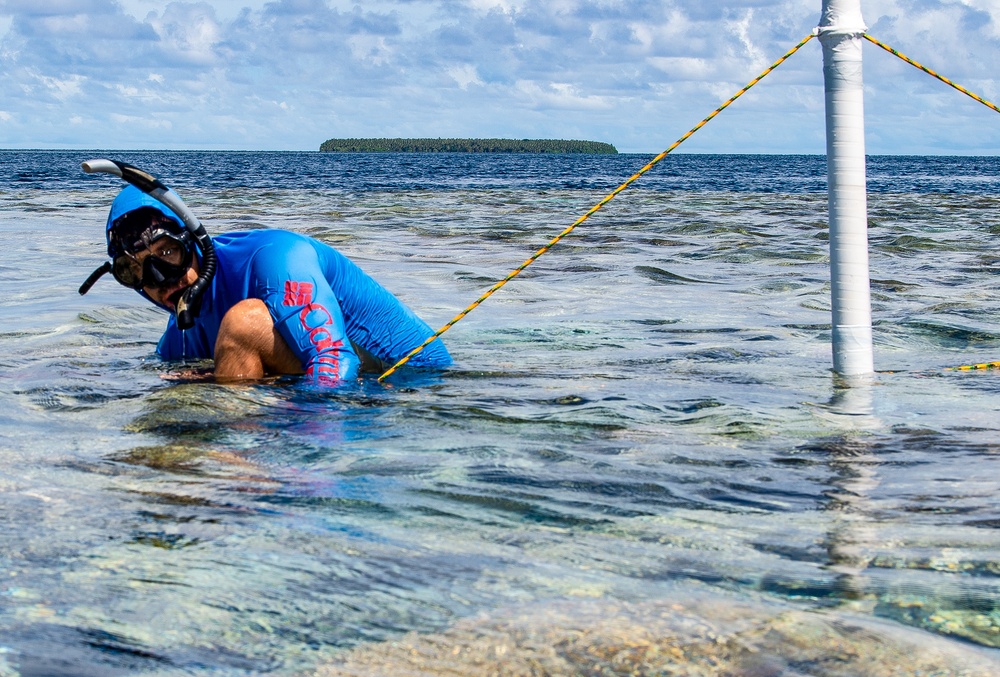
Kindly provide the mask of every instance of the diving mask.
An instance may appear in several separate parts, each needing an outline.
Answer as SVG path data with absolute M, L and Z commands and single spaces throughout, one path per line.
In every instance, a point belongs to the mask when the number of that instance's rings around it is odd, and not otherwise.
M 108 272 L 122 285 L 140 291 L 144 288 L 161 289 L 176 285 L 185 276 L 193 261 L 192 235 L 174 220 L 151 208 L 140 208 L 124 215 L 114 222 L 109 232 L 109 253 L 113 260 L 104 264 L 94 272 L 80 288 L 80 294 L 86 293 L 99 277 Z
M 152 228 L 144 233 L 141 241 L 130 247 L 114 258 L 111 271 L 115 279 L 124 286 L 140 291 L 143 287 L 154 288 L 166 288 L 174 285 L 181 280 L 191 266 L 193 255 L 186 233 L 178 235 L 161 228 Z

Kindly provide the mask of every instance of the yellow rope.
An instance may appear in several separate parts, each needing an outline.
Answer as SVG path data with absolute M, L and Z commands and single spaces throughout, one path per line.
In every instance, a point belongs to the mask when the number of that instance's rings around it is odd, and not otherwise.
M 1000 369 L 1000 361 L 995 361 L 991 362 L 969 365 L 964 365 L 946 368 L 945 371 L 966 371 L 977 370 Z
M 654 158 L 636 173 L 610 193 L 506 276 L 495 284 L 476 300 L 421 344 L 396 363 L 378 378 L 379 383 L 383 381 L 493 294 L 592 215 L 652 168 L 677 147 L 781 64 L 815 36 L 811 33 L 749 83 L 661 153 Z
M 1000 114 L 1000 109 L 994 104 L 969 91 L 963 87 L 942 76 L 878 40 L 867 34 L 863 34 L 863 37 L 878 46 L 908 63 L 983 104 Z

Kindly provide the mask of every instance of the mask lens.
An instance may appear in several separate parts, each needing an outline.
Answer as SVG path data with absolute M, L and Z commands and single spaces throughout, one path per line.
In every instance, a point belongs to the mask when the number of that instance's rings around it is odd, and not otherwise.
M 185 256 L 189 251 L 188 247 L 178 239 L 168 235 L 163 235 L 150 244 L 149 249 L 151 256 L 174 266 L 181 266 L 184 262 Z
M 176 284 L 184 275 L 188 269 L 190 261 L 186 264 L 176 265 L 158 257 L 150 255 L 144 259 L 142 271 L 142 286 L 153 288 L 164 288 Z
M 139 290 L 142 286 L 142 278 L 143 274 L 142 267 L 131 255 L 123 255 L 116 258 L 113 263 L 112 269 L 112 273 L 115 279 L 124 286 Z
M 112 271 L 115 278 L 120 284 L 138 290 L 144 287 L 155 288 L 163 288 L 175 284 L 184 276 L 191 264 L 192 254 L 190 247 L 181 240 L 168 233 L 160 233 L 144 251 L 149 253 L 140 259 L 141 250 L 135 254 L 123 254 L 114 260 Z

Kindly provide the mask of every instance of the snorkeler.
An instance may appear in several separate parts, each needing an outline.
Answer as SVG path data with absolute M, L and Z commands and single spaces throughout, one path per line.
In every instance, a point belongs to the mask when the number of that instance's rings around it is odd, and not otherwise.
M 214 358 L 216 377 L 223 380 L 252 379 L 281 374 L 306 374 L 321 382 L 333 384 L 355 379 L 363 367 L 379 369 L 398 360 L 433 334 L 432 330 L 407 307 L 337 250 L 312 238 L 282 230 L 261 230 L 229 233 L 209 239 L 198 222 L 198 236 L 174 210 L 132 184 L 121 191 L 112 204 L 106 227 L 107 249 L 111 261 L 97 270 L 79 290 L 83 295 L 103 273 L 111 272 L 116 280 L 172 314 L 156 351 L 165 360 Z M 452 363 L 444 344 L 438 339 L 410 362 L 413 366 L 443 368 Z

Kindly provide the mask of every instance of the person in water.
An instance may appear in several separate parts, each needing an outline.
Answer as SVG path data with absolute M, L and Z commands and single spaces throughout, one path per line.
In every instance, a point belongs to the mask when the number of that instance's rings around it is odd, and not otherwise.
M 200 298 L 200 308 L 193 326 L 182 331 L 174 314 L 182 294 L 200 277 L 201 255 L 197 242 L 171 209 L 133 186 L 128 186 L 114 199 L 107 222 L 107 250 L 112 263 L 106 265 L 120 284 L 131 288 L 172 314 L 156 351 L 165 360 L 215 358 L 215 377 L 224 380 L 252 379 L 281 374 L 305 374 L 324 382 L 342 382 L 355 379 L 363 367 L 380 370 L 400 359 L 432 335 L 433 330 L 400 301 L 334 248 L 308 237 L 284 230 L 262 230 L 229 233 L 213 237 L 217 265 L 214 277 Z M 439 338 L 408 363 L 415 367 L 443 368 L 451 364 L 449 353 Z

